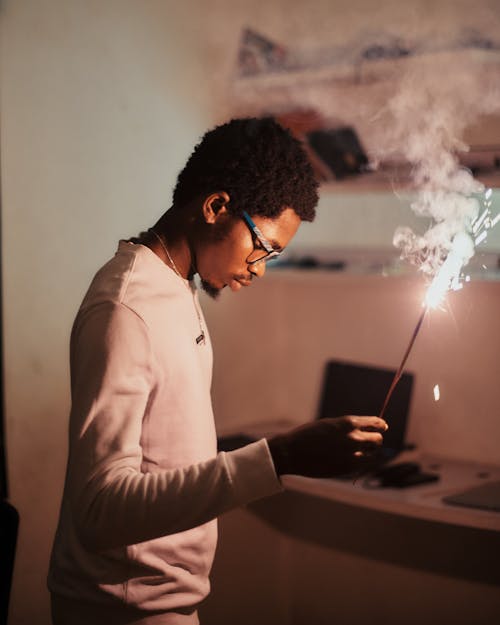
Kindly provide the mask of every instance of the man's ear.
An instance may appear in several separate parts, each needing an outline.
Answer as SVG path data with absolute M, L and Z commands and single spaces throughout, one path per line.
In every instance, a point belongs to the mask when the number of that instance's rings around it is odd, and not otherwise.
M 206 197 L 203 203 L 202 210 L 204 219 L 206 223 L 214 223 L 220 217 L 227 214 L 227 205 L 230 199 L 229 195 L 224 191 L 213 193 Z

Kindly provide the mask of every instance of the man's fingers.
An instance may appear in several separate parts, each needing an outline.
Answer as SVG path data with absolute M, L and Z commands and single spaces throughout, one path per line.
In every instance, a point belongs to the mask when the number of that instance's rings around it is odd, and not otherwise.
M 388 430 L 388 425 L 386 421 L 376 416 L 351 416 L 350 419 L 353 426 L 360 429 L 364 431 L 377 431 L 384 432 Z
M 383 441 L 383 437 L 381 433 L 377 431 L 367 431 L 356 429 L 349 434 L 350 438 L 356 441 L 361 444 L 366 445 L 381 445 Z

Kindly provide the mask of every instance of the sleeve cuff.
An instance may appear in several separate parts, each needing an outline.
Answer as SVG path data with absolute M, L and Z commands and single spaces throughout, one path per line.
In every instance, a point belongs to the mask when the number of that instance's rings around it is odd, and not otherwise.
M 266 438 L 230 452 L 222 452 L 233 489 L 237 505 L 245 505 L 257 499 L 275 494 L 284 490 L 282 485 L 276 473 Z

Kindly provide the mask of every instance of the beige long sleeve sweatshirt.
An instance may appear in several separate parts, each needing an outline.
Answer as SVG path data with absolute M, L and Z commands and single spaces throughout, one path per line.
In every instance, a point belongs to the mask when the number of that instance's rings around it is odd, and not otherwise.
M 212 365 L 212 351 L 208 333 L 191 284 L 178 276 L 147 247 L 122 241 L 115 256 L 96 274 L 77 315 L 71 336 L 71 405 L 68 466 L 60 517 L 52 554 L 48 581 L 53 601 L 54 625 L 134 623 L 176 625 L 198 623 L 196 606 L 209 592 L 208 578 L 216 543 L 216 517 L 226 510 L 282 490 L 265 439 L 233 452 L 216 454 L 216 440 L 210 393 Z M 202 322 L 206 342 L 196 343 Z

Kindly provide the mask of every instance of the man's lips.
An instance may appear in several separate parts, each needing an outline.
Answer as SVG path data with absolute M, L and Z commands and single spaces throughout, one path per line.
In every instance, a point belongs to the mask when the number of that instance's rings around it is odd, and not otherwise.
M 232 291 L 237 291 L 242 287 L 247 287 L 251 285 L 251 280 L 249 280 L 242 278 L 234 278 L 230 281 L 229 285 Z

